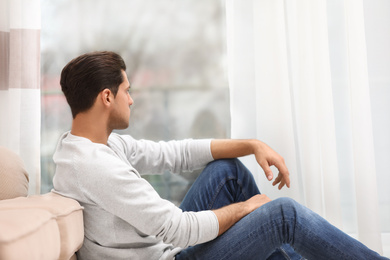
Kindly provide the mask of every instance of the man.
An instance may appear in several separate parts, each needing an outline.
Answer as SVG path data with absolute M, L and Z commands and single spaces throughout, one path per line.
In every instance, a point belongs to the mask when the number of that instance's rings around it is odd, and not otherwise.
M 135 140 L 129 136 L 112 133 L 113 129 L 125 129 L 129 126 L 130 108 L 133 102 L 129 93 L 130 85 L 125 72 L 126 67 L 121 57 L 113 52 L 93 52 L 77 57 L 66 65 L 61 74 L 61 87 L 71 108 L 73 119 L 71 131 L 61 137 L 53 158 L 56 164 L 56 171 L 53 182 L 55 192 L 78 200 L 84 208 L 85 241 L 78 254 L 80 259 L 265 259 L 283 259 L 287 255 L 292 259 L 300 259 L 301 255 L 310 259 L 382 259 L 379 255 L 334 227 L 314 213 L 290 199 L 285 198 L 272 201 L 265 195 L 261 195 L 250 173 L 237 159 L 227 159 L 253 154 L 270 181 L 274 178 L 269 166 L 274 165 L 280 172 L 273 182 L 279 189 L 290 186 L 289 173 L 282 157 L 265 144 L 257 140 L 187 140 L 156 143 L 144 140 Z M 151 185 L 141 178 L 142 174 L 157 174 L 167 170 L 177 173 L 206 167 L 189 191 L 180 208 L 159 197 Z

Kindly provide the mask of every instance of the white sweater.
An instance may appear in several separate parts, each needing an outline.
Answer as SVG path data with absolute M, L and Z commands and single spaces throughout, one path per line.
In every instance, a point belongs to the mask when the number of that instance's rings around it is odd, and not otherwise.
M 219 225 L 216 216 L 212 211 L 192 212 L 184 212 L 169 201 L 162 199 L 148 182 L 139 175 L 146 174 L 160 174 L 166 170 L 176 173 L 192 170 L 203 167 L 209 162 L 213 160 L 210 149 L 210 140 L 190 140 L 163 142 L 154 142 L 142 140 L 136 140 L 126 135 L 111 134 L 108 141 L 108 145 L 94 143 L 87 139 L 73 135 L 68 132 L 61 137 L 53 158 L 56 165 L 56 172 L 53 180 L 54 192 L 77 200 L 84 208 L 84 220 L 85 236 L 84 243 L 78 254 L 79 260 L 100 259 L 172 259 L 182 248 L 209 241 L 217 237 Z

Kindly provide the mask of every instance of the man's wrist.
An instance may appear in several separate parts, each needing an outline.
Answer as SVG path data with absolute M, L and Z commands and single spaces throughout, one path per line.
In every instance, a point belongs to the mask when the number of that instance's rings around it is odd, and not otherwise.
M 239 202 L 237 203 L 231 204 L 222 208 L 214 210 L 213 211 L 217 217 L 219 224 L 219 234 L 217 235 L 220 235 L 230 228 L 232 226 L 242 218 L 251 212 L 249 207 L 248 206 L 245 202 Z

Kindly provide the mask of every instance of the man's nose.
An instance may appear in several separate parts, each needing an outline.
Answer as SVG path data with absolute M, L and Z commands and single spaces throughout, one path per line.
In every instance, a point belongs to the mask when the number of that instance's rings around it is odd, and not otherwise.
M 133 105 L 134 102 L 131 96 L 129 94 L 129 106 Z

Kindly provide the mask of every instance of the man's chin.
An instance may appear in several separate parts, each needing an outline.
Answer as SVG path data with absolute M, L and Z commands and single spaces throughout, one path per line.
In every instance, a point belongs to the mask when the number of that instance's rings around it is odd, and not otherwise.
M 116 128 L 118 130 L 123 130 L 128 128 L 129 127 L 129 123 L 122 125 Z
M 128 128 L 129 126 L 129 122 L 126 123 L 124 122 L 120 124 L 115 124 L 113 128 L 112 126 L 112 129 L 117 130 L 123 130 Z

